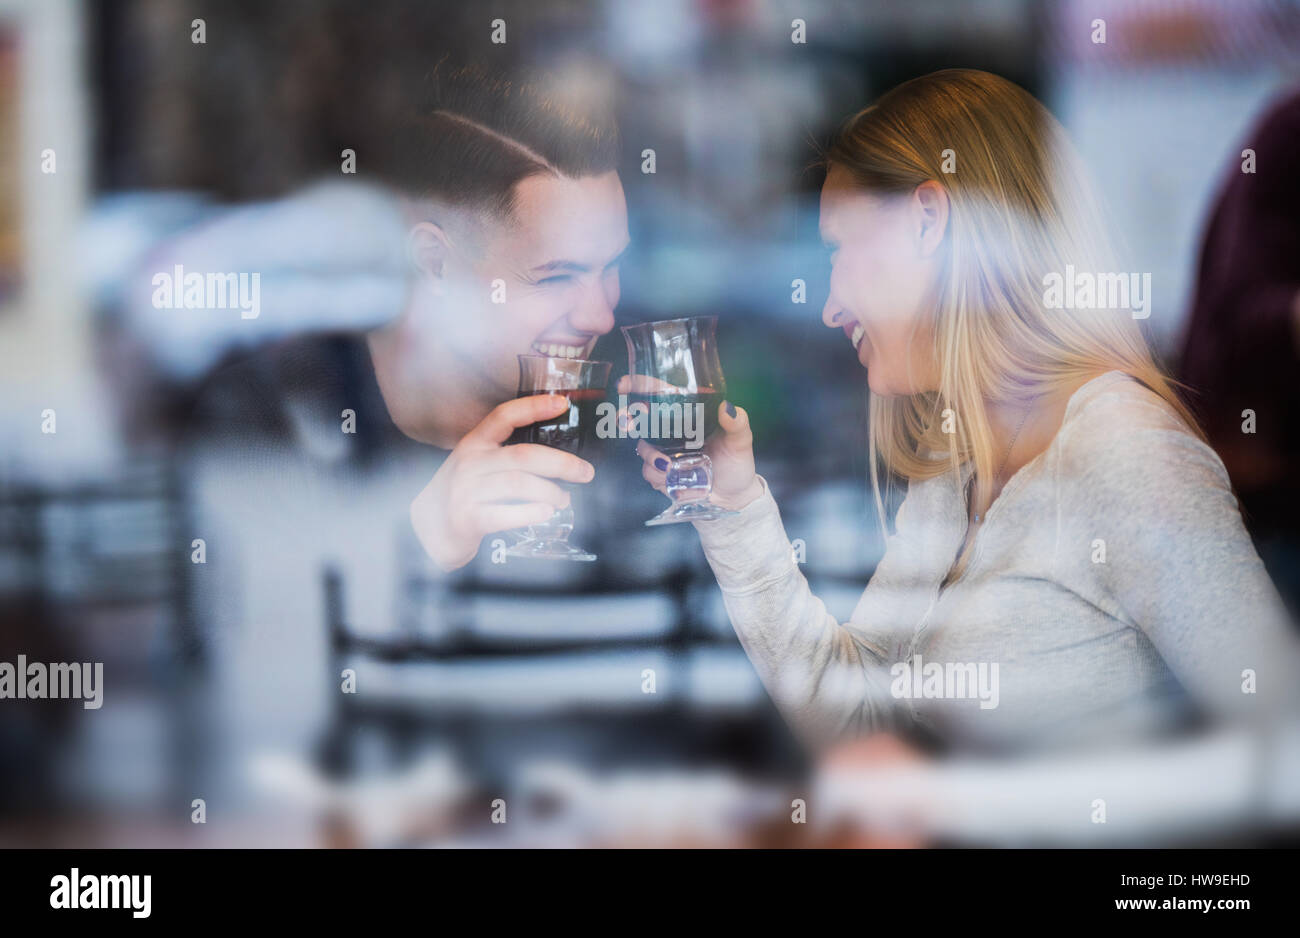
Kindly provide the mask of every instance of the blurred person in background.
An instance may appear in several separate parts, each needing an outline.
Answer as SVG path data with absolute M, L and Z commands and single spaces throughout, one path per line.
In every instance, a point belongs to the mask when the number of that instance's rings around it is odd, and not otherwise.
M 1294 616 L 1300 616 L 1300 508 L 1295 501 L 1294 480 L 1300 477 L 1300 390 L 1293 379 L 1300 366 L 1300 192 L 1294 169 L 1300 161 L 1300 91 L 1275 101 L 1236 150 L 1208 220 L 1202 242 L 1195 298 L 1184 340 L 1179 376 L 1192 390 L 1189 401 L 1224 464 L 1240 500 L 1246 524 L 1265 563 Z
M 870 762 L 911 763 L 924 754 L 978 758 L 1071 753 L 1103 745 L 1138 750 L 1193 730 L 1293 717 L 1300 654 L 1275 590 L 1245 530 L 1227 475 L 1146 346 L 1131 311 L 1086 301 L 1055 303 L 1044 289 L 1067 270 L 1114 272 L 1096 209 L 1061 128 L 1041 104 L 1013 83 L 984 72 L 951 69 L 906 82 L 848 121 L 826 151 L 820 227 L 833 267 L 823 321 L 849 340 L 870 384 L 872 476 L 879 504 L 877 462 L 911 482 L 883 558 L 847 624 L 834 621 L 795 563 L 775 500 L 755 466 L 748 415 L 730 402 L 720 406 L 721 433 L 707 447 L 715 466 L 714 500 L 738 515 L 695 524 L 734 628 L 774 700 L 810 750 L 824 754 L 867 734 L 887 732 L 906 744 L 870 747 Z M 1205 823 L 1255 811 L 1257 791 L 1249 788 L 1181 817 Z M 1165 761 L 1111 777 L 1156 780 L 1156 791 L 1186 776 L 1186 761 Z M 642 441 L 643 476 L 662 491 L 667 461 Z M 1040 785 L 1027 790 L 1050 801 L 1060 790 Z M 1219 763 L 1209 757 L 1193 764 L 1210 775 Z M 1004 778 L 1004 789 L 1024 798 L 1027 791 Z M 1145 818 L 1131 818 L 1121 829 L 1132 834 Z

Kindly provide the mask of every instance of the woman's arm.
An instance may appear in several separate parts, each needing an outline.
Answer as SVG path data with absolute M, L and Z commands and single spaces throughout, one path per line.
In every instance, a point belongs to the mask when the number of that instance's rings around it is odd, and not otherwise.
M 898 731 L 908 725 L 912 713 L 890 693 L 890 663 L 897 660 L 932 592 L 914 578 L 919 538 L 906 536 L 911 499 L 905 499 L 896 515 L 896 533 L 887 539 L 885 553 L 847 626 L 838 623 L 812 591 L 798 568 L 776 504 L 764 480 L 755 473 L 751 431 L 746 411 L 725 401 L 718 410 L 720 430 L 705 445 L 713 467 L 712 501 L 738 514 L 695 524 L 737 635 L 769 693 L 796 735 L 815 752 L 845 736 L 878 730 Z M 643 461 L 643 478 L 664 493 L 669 459 L 643 439 L 636 448 Z M 619 392 L 630 390 L 629 378 L 622 379 Z
M 710 565 L 717 578 L 731 622 L 743 646 L 772 697 L 795 732 L 813 750 L 821 749 L 843 736 L 883 729 L 898 729 L 908 713 L 891 694 L 889 666 L 898 640 L 886 626 L 886 574 L 897 558 L 899 534 L 892 536 L 880 565 L 848 625 L 840 625 L 811 590 L 796 562 L 775 501 L 761 477 L 762 494 L 735 516 L 695 524 Z M 905 503 L 899 514 L 900 532 L 904 523 Z

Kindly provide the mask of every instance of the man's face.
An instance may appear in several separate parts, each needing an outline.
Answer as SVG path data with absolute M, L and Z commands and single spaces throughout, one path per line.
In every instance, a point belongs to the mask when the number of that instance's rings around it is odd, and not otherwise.
M 503 400 L 515 395 L 518 379 L 517 354 L 537 353 L 577 358 L 588 357 L 597 338 L 614 328 L 614 310 L 620 298 L 619 261 L 629 242 L 625 196 L 616 171 L 575 180 L 546 175 L 528 177 L 516 186 L 516 209 L 511 219 L 490 223 L 477 250 L 453 252 L 446 269 L 449 327 L 444 337 L 477 370 L 484 391 Z

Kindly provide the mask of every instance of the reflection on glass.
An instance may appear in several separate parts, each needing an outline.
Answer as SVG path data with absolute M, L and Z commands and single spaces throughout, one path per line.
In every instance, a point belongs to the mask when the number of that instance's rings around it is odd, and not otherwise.
M 725 382 L 717 350 L 715 316 L 651 322 L 622 328 L 629 354 L 628 416 L 632 435 L 645 438 L 670 459 L 665 488 L 674 505 L 645 524 L 653 525 L 720 518 L 735 513 L 710 502 L 713 477 L 711 459 L 701 450 L 705 440 L 719 429 L 718 408 L 725 399 Z

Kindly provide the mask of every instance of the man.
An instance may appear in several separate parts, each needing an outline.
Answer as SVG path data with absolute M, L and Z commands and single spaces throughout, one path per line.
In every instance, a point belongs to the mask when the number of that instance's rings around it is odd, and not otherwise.
M 334 718 L 341 694 L 334 624 L 361 638 L 391 640 L 413 634 L 434 643 L 465 627 L 458 591 L 484 572 L 469 566 L 486 534 L 541 520 L 569 500 L 556 481 L 590 482 L 593 469 L 577 456 L 544 446 L 505 445 L 514 429 L 558 413 L 562 406 L 549 396 L 515 400 L 519 353 L 588 356 L 598 337 L 611 331 L 619 295 L 619 259 L 628 244 L 627 208 L 616 169 L 620 147 L 612 120 L 550 86 L 443 63 L 426 83 L 397 83 L 409 119 L 377 136 L 356 134 L 356 175 L 341 174 L 272 202 L 227 206 L 147 192 L 129 203 L 130 223 L 106 225 L 104 241 L 124 256 L 123 234 L 148 229 L 131 248 L 133 277 L 111 327 L 112 375 L 158 432 L 143 443 L 174 445 L 187 509 L 176 521 L 175 548 L 184 559 L 186 595 L 210 663 L 210 682 L 194 691 L 219 699 L 189 745 L 218 764 L 193 767 L 235 804 L 240 786 L 257 786 L 266 752 L 305 752 L 325 735 L 328 752 L 371 743 Z M 354 664 L 359 699 L 380 702 L 393 671 L 368 658 Z M 193 273 L 240 287 L 225 303 L 190 302 L 184 284 Z M 507 574 L 562 582 L 574 566 L 523 563 Z
M 612 128 L 576 111 L 559 108 L 540 89 L 469 71 L 455 71 L 438 79 L 434 105 L 400 135 L 397 185 L 415 197 L 407 200 L 410 253 L 418 274 L 402 317 L 367 337 L 379 384 L 392 421 L 409 437 L 452 450 L 447 460 L 411 506 L 411 521 L 428 554 L 444 569 L 458 568 L 472 559 L 484 534 L 542 521 L 568 502 L 568 494 L 552 480 L 590 482 L 594 469 L 576 456 L 537 446 L 502 447 L 514 429 L 561 412 L 568 405 L 559 397 L 511 400 L 518 382 L 518 354 L 537 353 L 577 358 L 589 355 L 596 339 L 612 329 L 619 296 L 619 261 L 628 244 L 626 204 L 616 168 L 617 142 Z
M 230 311 L 165 309 L 137 300 L 138 330 L 185 368 L 216 359 L 233 344 L 259 347 L 209 378 L 190 435 L 235 432 L 236 447 L 253 432 L 297 439 L 305 451 L 372 462 L 391 432 L 450 453 L 410 505 L 410 522 L 429 557 L 446 572 L 472 560 L 484 535 L 544 520 L 570 497 L 554 480 L 587 483 L 595 471 L 579 457 L 543 446 L 504 446 L 514 429 L 561 412 L 566 404 L 552 396 L 515 400 L 519 353 L 588 356 L 598 337 L 612 330 L 619 296 L 619 261 L 628 244 L 626 203 L 617 170 L 618 140 L 613 120 L 536 82 L 522 82 L 442 62 L 434 71 L 412 116 L 372 160 L 384 187 L 348 182 L 319 184 L 278 203 L 236 209 L 179 236 L 152 253 L 143 270 L 151 290 L 156 271 L 258 271 L 264 315 L 242 320 Z M 362 403 L 379 398 L 383 407 L 368 413 Z M 339 416 L 350 409 L 355 416 L 351 428 Z
M 423 92 L 411 87 L 410 118 L 379 146 L 357 148 L 358 173 L 309 187 L 276 202 L 209 210 L 141 262 L 125 331 L 179 387 L 205 376 L 193 407 L 177 413 L 190 507 L 181 535 L 195 615 L 208 639 L 228 747 L 222 759 L 236 773 L 261 752 L 314 736 L 329 720 L 339 693 L 323 583 L 341 583 L 339 614 L 352 634 L 383 638 L 414 630 L 434 642 L 459 625 L 442 613 L 457 585 L 480 572 L 468 567 L 485 535 L 541 520 L 569 500 L 556 481 L 585 483 L 594 477 L 590 464 L 557 448 L 506 444 L 514 429 L 561 412 L 552 396 L 516 400 L 519 353 L 588 356 L 598 337 L 612 330 L 619 296 L 619 259 L 628 244 L 627 211 L 617 168 L 619 145 L 613 122 L 543 85 L 440 65 Z M 155 275 L 182 272 L 259 274 L 258 316 L 243 318 L 240 309 L 169 308 L 152 303 Z M 360 669 L 358 692 L 382 695 L 382 669 Z M 438 570 L 409 569 L 425 552 Z M 536 572 L 561 580 L 569 571 L 551 567 Z

